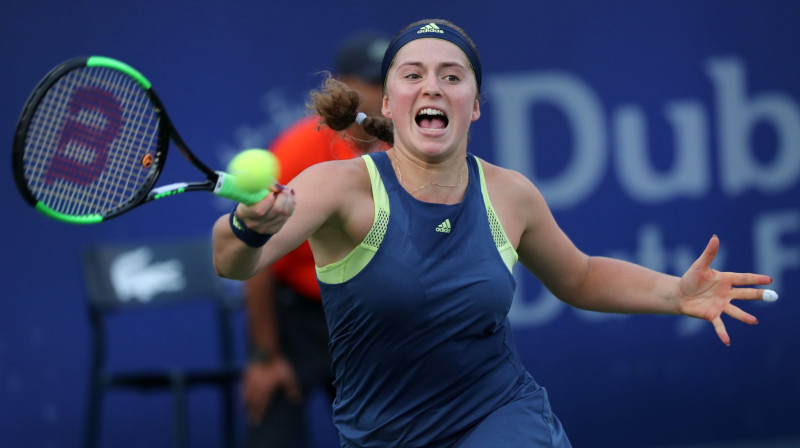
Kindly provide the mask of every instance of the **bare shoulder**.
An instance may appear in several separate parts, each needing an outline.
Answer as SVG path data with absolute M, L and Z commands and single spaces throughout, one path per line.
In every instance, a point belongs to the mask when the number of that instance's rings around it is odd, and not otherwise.
M 517 171 L 492 164 L 482 159 L 479 159 L 483 170 L 487 188 L 494 204 L 494 196 L 503 196 L 512 201 L 529 200 L 535 199 L 540 196 L 539 191 L 529 179 L 521 173 Z
M 372 225 L 374 210 L 369 172 L 364 161 L 360 158 L 323 162 L 309 167 L 290 182 L 288 186 L 296 191 L 297 204 L 293 218 L 304 223 L 307 228 L 306 235 L 314 252 L 315 262 L 319 265 L 326 265 L 341 259 L 363 240 Z
M 480 162 L 483 170 L 487 190 L 493 207 L 509 239 L 515 247 L 524 231 L 534 225 L 538 218 L 549 215 L 549 210 L 540 192 L 530 180 L 520 172 L 492 164 L 481 159 Z
M 365 188 L 369 188 L 369 175 L 364 161 L 359 158 L 354 159 L 330 161 L 318 163 L 307 168 L 288 184 L 291 187 L 304 187 L 307 185 L 313 187 L 322 188 L 330 193 L 339 192 L 343 190 L 354 192 L 354 189 Z

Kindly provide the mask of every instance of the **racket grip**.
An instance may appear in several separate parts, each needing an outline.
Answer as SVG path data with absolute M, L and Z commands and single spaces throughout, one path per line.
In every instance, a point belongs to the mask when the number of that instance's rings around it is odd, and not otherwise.
M 254 192 L 250 191 L 246 191 L 238 187 L 232 180 L 232 175 L 217 170 L 218 178 L 213 193 L 219 196 L 239 202 L 248 205 L 254 204 L 264 199 L 269 193 L 276 192 L 272 188 L 268 189 L 264 189 Z M 281 184 L 276 184 L 280 187 L 275 190 L 280 191 L 284 188 Z

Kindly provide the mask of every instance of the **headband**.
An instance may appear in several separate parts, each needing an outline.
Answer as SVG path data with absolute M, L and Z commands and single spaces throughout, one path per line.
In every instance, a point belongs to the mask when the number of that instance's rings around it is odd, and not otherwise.
M 470 44 L 462 34 L 453 28 L 444 24 L 431 22 L 418 28 L 410 28 L 394 38 L 390 43 L 384 55 L 381 70 L 381 78 L 385 88 L 387 75 L 390 67 L 398 51 L 405 45 L 414 40 L 424 38 L 436 38 L 448 41 L 459 47 L 464 53 L 468 59 L 476 79 L 478 90 L 480 93 L 481 83 L 481 67 L 480 60 L 476 52 Z

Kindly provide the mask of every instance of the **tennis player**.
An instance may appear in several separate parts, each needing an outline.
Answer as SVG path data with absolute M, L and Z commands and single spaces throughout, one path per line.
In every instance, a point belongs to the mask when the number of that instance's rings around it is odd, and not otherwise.
M 392 38 L 381 65 L 384 88 L 382 116 L 361 115 L 347 87 L 331 79 L 311 97 L 325 124 L 339 130 L 353 123 L 392 144 L 391 149 L 351 160 L 322 163 L 306 170 L 289 184 L 290 189 L 252 206 L 238 205 L 233 211 L 248 229 L 231 227 L 229 215 L 221 217 L 214 226 L 215 265 L 221 275 L 240 279 L 252 276 L 307 239 L 313 252 L 328 325 L 336 391 L 333 412 L 342 447 L 570 447 L 567 435 L 550 407 L 548 396 L 522 365 L 507 317 L 515 286 L 511 268 L 518 260 L 559 299 L 578 308 L 606 312 L 686 315 L 710 321 L 723 343 L 730 344 L 722 314 L 752 325 L 757 319 L 732 303 L 733 299 L 760 300 L 766 291 L 751 286 L 770 284 L 769 276 L 715 271 L 709 267 L 720 245 L 716 235 L 682 277 L 669 276 L 625 261 L 588 255 L 579 250 L 558 226 L 540 192 L 523 174 L 482 161 L 467 152 L 470 124 L 480 118 L 481 61 L 475 46 L 463 30 L 446 20 L 428 19 L 409 25 Z

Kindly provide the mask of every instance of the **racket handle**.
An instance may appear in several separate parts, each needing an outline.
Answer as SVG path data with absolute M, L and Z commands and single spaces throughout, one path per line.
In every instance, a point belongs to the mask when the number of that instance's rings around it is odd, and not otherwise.
M 246 191 L 238 187 L 232 180 L 232 175 L 221 171 L 217 171 L 218 177 L 215 189 L 212 191 L 216 195 L 242 203 L 246 205 L 251 205 L 263 200 L 269 193 L 276 193 L 284 190 L 285 186 L 277 183 L 272 187 L 263 189 L 255 192 Z

